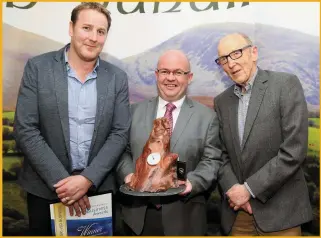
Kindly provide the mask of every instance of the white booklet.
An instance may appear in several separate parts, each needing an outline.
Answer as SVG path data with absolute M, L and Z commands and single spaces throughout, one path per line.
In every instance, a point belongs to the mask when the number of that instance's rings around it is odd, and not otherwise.
M 113 236 L 112 204 L 112 193 L 105 193 L 107 194 L 93 196 L 89 197 L 89 199 L 91 206 L 90 210 L 87 210 L 86 214 L 79 217 L 75 216 L 70 216 L 68 207 L 60 203 L 50 204 L 51 226 L 53 235 L 58 236 Z

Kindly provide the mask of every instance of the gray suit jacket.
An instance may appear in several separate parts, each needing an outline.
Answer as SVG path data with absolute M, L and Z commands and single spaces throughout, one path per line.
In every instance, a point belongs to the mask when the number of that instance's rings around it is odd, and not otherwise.
M 220 136 L 223 146 L 223 164 L 219 172 L 219 183 L 224 193 L 235 184 L 247 182 L 256 197 L 249 200 L 252 207 L 254 218 L 259 228 L 266 232 L 278 231 L 296 226 L 311 220 L 312 215 L 307 186 L 301 166 L 307 154 L 308 132 L 308 111 L 301 84 L 296 76 L 285 73 L 259 70 L 253 85 L 245 126 L 242 149 L 239 143 L 237 123 L 238 97 L 233 93 L 234 85 L 215 98 L 215 109 L 218 115 L 220 123 Z M 223 230 L 229 234 L 237 213 L 230 208 L 224 194 L 223 199 L 221 221 Z
M 19 182 L 26 191 L 43 198 L 50 199 L 57 199 L 53 186 L 54 184 L 70 175 L 71 171 L 68 107 L 68 93 L 67 74 L 64 57 L 64 48 L 58 51 L 47 53 L 30 59 L 26 64 L 21 84 L 16 108 L 14 132 L 17 143 L 25 155 L 22 171 L 20 175 Z M 118 68 L 100 59 L 97 80 L 97 108 L 95 125 L 89 157 L 88 165 L 81 174 L 93 182 L 93 192 L 100 192 L 115 189 L 115 177 L 112 171 L 128 142 L 128 134 L 130 126 L 130 110 L 128 96 L 128 82 L 126 74 Z
M 185 161 L 187 168 L 187 176 L 193 187 L 192 192 L 188 197 L 184 197 L 177 195 L 161 200 L 162 206 L 162 217 L 165 235 L 204 235 L 207 227 L 206 220 L 206 205 L 205 192 L 212 184 L 216 180 L 218 170 L 221 164 L 221 151 L 217 148 L 218 140 L 218 120 L 215 112 L 203 105 L 186 97 L 180 112 L 172 135 L 170 151 L 179 154 L 179 161 Z M 141 155 L 144 146 L 149 137 L 157 111 L 158 101 L 158 97 L 137 104 L 132 106 L 132 124 L 130 134 L 129 146 L 127 150 L 123 155 L 118 165 L 117 170 L 122 182 L 125 176 L 134 171 L 135 160 Z M 125 205 L 122 210 L 125 222 L 131 227 L 136 234 L 140 234 L 143 228 L 146 209 L 148 201 L 143 199 L 134 199 L 132 203 Z

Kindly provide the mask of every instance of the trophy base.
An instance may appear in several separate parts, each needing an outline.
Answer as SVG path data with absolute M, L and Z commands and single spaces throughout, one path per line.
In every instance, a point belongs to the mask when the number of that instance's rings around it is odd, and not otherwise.
M 147 197 L 164 196 L 169 196 L 178 194 L 184 191 L 186 187 L 185 185 L 181 185 L 177 188 L 171 188 L 165 191 L 161 192 L 140 192 L 131 190 L 126 184 L 122 185 L 121 184 L 120 191 L 122 193 L 133 196 Z

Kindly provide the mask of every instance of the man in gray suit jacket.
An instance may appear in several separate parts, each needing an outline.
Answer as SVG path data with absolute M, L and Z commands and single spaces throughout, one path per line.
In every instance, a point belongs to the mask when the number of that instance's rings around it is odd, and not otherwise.
M 187 175 L 186 188 L 180 195 L 162 197 L 160 201 L 162 207 L 158 208 L 147 199 L 136 197 L 126 197 L 127 201 L 132 198 L 132 202 L 124 205 L 122 209 L 124 220 L 134 235 L 204 235 L 207 227 L 206 216 L 206 192 L 216 179 L 218 170 L 221 164 L 221 152 L 218 148 L 218 122 L 215 112 L 209 108 L 187 97 L 186 92 L 193 75 L 190 70 L 190 64 L 186 56 L 181 51 L 171 50 L 164 53 L 159 59 L 155 74 L 157 81 L 158 97 L 154 98 L 132 105 L 132 121 L 129 145 L 118 165 L 117 170 L 122 182 L 129 182 L 134 170 L 136 160 L 141 154 L 152 129 L 154 119 L 164 116 L 167 104 L 173 103 L 176 107 L 173 113 L 173 130 L 170 142 L 170 151 L 179 155 L 179 160 L 186 162 Z
M 30 235 L 51 235 L 49 203 L 59 198 L 69 208 L 70 214 L 83 215 L 90 206 L 87 195 L 116 189 L 115 180 L 113 170 L 128 142 L 128 134 L 130 126 L 130 113 L 128 95 L 128 84 L 126 74 L 117 67 L 98 58 L 103 48 L 111 23 L 110 13 L 99 3 L 84 3 L 77 6 L 72 12 L 69 33 L 71 37 L 71 43 L 59 51 L 47 53 L 30 59 L 26 64 L 17 101 L 14 131 L 17 143 L 25 155 L 22 172 L 19 181 L 21 185 L 27 192 L 27 201 L 29 217 Z
M 223 146 L 223 164 L 219 172 L 219 183 L 223 192 L 221 222 L 224 233 L 232 235 L 301 235 L 300 225 L 311 220 L 312 215 L 307 186 L 301 166 L 307 154 L 308 132 L 308 111 L 302 87 L 297 77 L 291 74 L 262 70 L 257 67 L 258 50 L 246 35 L 236 33 L 223 37 L 218 44 L 218 57 L 216 61 L 223 69 L 235 84 L 215 98 L 215 107 L 220 123 L 220 136 Z

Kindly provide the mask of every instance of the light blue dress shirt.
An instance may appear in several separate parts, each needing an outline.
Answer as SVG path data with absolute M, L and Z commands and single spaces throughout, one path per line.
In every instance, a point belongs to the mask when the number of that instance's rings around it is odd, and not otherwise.
M 96 86 L 97 72 L 99 65 L 99 58 L 92 72 L 87 75 L 86 79 L 83 84 L 78 78 L 75 71 L 69 66 L 67 53 L 68 47 L 65 52 L 65 57 L 68 79 L 68 112 L 69 118 L 70 140 L 70 151 L 72 163 L 72 171 L 77 170 L 82 170 L 87 166 L 90 148 L 94 129 L 97 103 L 97 90 Z

